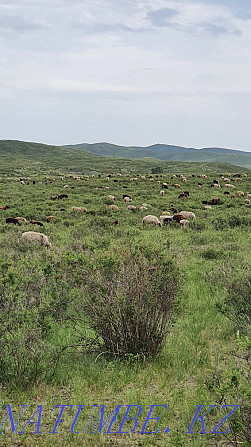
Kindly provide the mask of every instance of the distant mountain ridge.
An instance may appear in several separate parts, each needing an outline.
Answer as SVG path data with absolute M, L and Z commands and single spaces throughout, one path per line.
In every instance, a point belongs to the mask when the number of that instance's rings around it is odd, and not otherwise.
M 164 161 L 203 162 L 217 162 L 230 164 L 245 167 L 251 168 L 251 152 L 248 152 L 231 149 L 214 147 L 204 148 L 199 149 L 165 144 L 156 144 L 145 147 L 135 146 L 122 146 L 104 142 L 94 144 L 85 143 L 70 145 L 66 145 L 65 147 L 93 153 L 98 155 L 137 159 L 144 158 L 153 158 Z
M 147 153 L 148 157 L 137 159 L 129 156 L 127 151 L 128 157 L 106 156 L 101 156 L 90 151 L 71 149 L 70 147 L 49 145 L 31 142 L 14 140 L 0 140 L 0 176 L 14 176 L 19 177 L 30 175 L 61 174 L 65 172 L 80 174 L 87 174 L 112 173 L 117 172 L 134 174 L 141 173 L 150 173 L 155 170 L 165 173 L 171 173 L 212 172 L 224 173 L 239 172 L 245 172 L 244 167 L 218 162 L 209 162 L 165 161 L 149 157 L 149 152 Z M 105 143 L 105 148 L 109 151 L 112 145 Z M 117 146 L 113 144 L 115 152 L 117 150 Z

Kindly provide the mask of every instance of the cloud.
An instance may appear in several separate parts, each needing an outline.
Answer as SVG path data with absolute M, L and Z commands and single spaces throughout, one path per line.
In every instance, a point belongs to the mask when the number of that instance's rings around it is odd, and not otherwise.
M 147 17 L 153 26 L 161 27 L 168 26 L 168 25 L 167 21 L 178 15 L 178 11 L 174 9 L 166 8 L 160 8 L 162 9 L 152 10 L 147 13 Z
M 35 21 L 30 21 L 24 18 L 24 17 L 9 15 L 0 15 L 0 28 L 3 30 L 9 30 L 18 33 L 20 33 L 28 31 L 41 30 L 46 28 L 47 27 L 43 24 Z
M 223 34 L 229 34 L 227 33 L 238 35 L 240 36 L 242 33 L 240 30 L 236 29 L 232 30 L 227 28 L 223 26 L 218 25 L 211 23 L 207 23 L 205 24 L 201 24 L 201 26 L 202 30 L 207 32 L 215 36 L 217 36 Z M 200 29 L 200 26 L 199 27 Z

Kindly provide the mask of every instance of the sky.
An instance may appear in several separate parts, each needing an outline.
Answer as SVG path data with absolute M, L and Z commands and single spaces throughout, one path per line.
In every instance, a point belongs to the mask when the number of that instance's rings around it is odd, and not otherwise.
M 196 147 L 224 147 L 251 151 L 251 0 L 0 0 L 0 139 L 15 139 L 60 145 L 86 142 L 90 143 L 105 141 L 117 144 L 146 146 L 151 144 L 162 143 Z

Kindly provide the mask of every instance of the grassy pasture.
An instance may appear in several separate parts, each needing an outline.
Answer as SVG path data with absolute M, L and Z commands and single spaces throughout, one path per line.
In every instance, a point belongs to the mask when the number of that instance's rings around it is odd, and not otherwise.
M 2 409 L 8 403 L 13 405 L 16 417 L 21 404 L 29 404 L 19 422 L 20 426 L 29 419 L 40 404 L 44 405 L 40 435 L 32 435 L 33 425 L 22 435 L 11 435 L 8 424 L 0 441 L 1 446 L 80 446 L 192 446 L 200 447 L 229 445 L 222 435 L 199 434 L 200 423 L 196 422 L 193 435 L 186 434 L 196 410 L 196 405 L 204 404 L 207 408 L 215 402 L 205 384 L 215 370 L 226 372 L 237 365 L 230 353 L 237 343 L 235 327 L 217 309 L 216 304 L 222 302 L 225 292 L 219 281 L 216 287 L 209 279 L 220 272 L 220 267 L 230 265 L 238 269 L 241 263 L 250 262 L 250 206 L 244 202 L 250 192 L 250 172 L 239 180 L 230 181 L 236 186 L 230 192 L 235 198 L 224 195 L 224 183 L 220 180 L 222 188 L 211 188 L 212 181 L 222 173 L 232 179 L 232 172 L 246 172 L 240 168 L 205 165 L 196 164 L 178 165 L 172 172 L 170 165 L 163 164 L 168 172 L 161 178 L 154 176 L 154 183 L 148 178 L 130 182 L 136 171 L 130 173 L 131 162 L 104 160 L 97 157 L 98 169 L 93 158 L 88 169 L 81 169 L 77 172 L 102 172 L 101 178 L 88 178 L 81 175 L 81 181 L 75 180 L 66 174 L 62 181 L 56 171 L 43 166 L 44 173 L 34 175 L 35 167 L 31 168 L 30 177 L 21 186 L 17 175 L 29 175 L 27 162 L 24 158 L 21 171 L 13 176 L 7 167 L 3 167 L 0 185 L 0 206 L 8 205 L 9 209 L 0 211 L 0 245 L 1 289 L 4 299 L 12 299 L 9 318 L 20 310 L 14 305 L 22 300 L 34 298 L 37 306 L 43 306 L 49 319 L 51 302 L 58 302 L 58 318 L 53 317 L 49 337 L 50 346 L 76 345 L 76 327 L 69 317 L 76 312 L 76 306 L 82 299 L 83 266 L 95 266 L 102 262 L 113 268 L 126 245 L 163 248 L 176 262 L 182 273 L 182 283 L 172 325 L 163 350 L 157 357 L 144 363 L 132 361 L 127 362 L 89 355 L 80 347 L 69 347 L 60 358 L 52 378 L 29 382 L 22 388 L 22 380 L 2 385 L 1 390 Z M 161 425 L 161 432 L 153 435 L 130 434 L 126 435 L 106 435 L 90 432 L 71 434 L 70 427 L 79 404 L 87 405 L 75 430 L 80 432 L 89 420 L 92 404 L 105 404 L 109 416 L 118 404 L 139 404 L 144 410 L 140 418 L 140 429 L 151 404 L 168 405 L 168 411 L 163 414 L 160 425 L 148 423 L 152 430 Z M 175 223 L 167 227 L 154 227 L 142 228 L 142 217 L 148 214 L 159 216 L 172 205 L 181 210 L 193 211 L 197 217 L 186 230 Z M 43 231 L 52 243 L 52 249 L 22 243 L 20 237 L 23 231 Z M 56 419 L 50 410 L 57 404 L 74 404 L 73 414 L 66 408 L 63 418 L 66 422 L 58 426 L 58 435 L 49 434 Z M 42 229 L 27 222 L 19 226 L 4 223 L 9 216 L 43 221 L 44 225 Z M 208 433 L 222 419 L 219 407 L 207 420 Z M 204 211 L 201 201 L 219 197 L 222 203 Z M 136 211 L 129 211 L 121 196 L 127 193 L 132 196 Z M 138 171 L 143 175 L 151 170 L 144 170 L 146 161 L 135 161 Z M 170 178 L 173 173 L 186 173 L 187 182 Z M 13 359 L 8 368 L 18 368 L 21 361 L 13 352 Z M 87 213 L 72 212 L 71 206 L 85 206 Z M 169 183 L 164 196 L 160 196 L 161 185 L 158 180 Z M 51 195 L 68 194 L 69 198 L 53 201 Z M 181 191 L 190 191 L 189 198 L 177 199 Z M 150 204 L 148 210 L 141 213 L 137 208 L 144 203 Z M 112 202 L 120 208 L 117 212 L 108 209 Z M 49 224 L 45 221 L 48 215 L 57 216 Z M 25 313 L 22 319 L 35 330 Z M 117 198 L 116 203 L 108 200 L 109 193 Z M 245 198 L 235 195 L 238 190 L 245 192 Z M 230 390 L 228 404 L 235 404 Z M 172 188 L 172 183 L 180 183 L 180 189 Z M 202 180 L 199 174 L 207 172 L 208 177 Z M 114 227 L 110 224 L 117 219 L 121 222 Z M 112 172 L 112 178 L 107 182 L 106 174 Z M 168 435 L 163 433 L 168 425 L 171 431 Z M 50 172 L 50 178 L 45 179 L 46 169 Z M 122 172 L 122 178 L 115 176 L 118 171 Z M 203 184 L 201 189 L 196 188 L 199 181 Z M 188 179 L 189 172 L 195 176 Z M 21 347 L 17 339 L 17 350 Z M 62 173 L 65 166 L 60 165 Z

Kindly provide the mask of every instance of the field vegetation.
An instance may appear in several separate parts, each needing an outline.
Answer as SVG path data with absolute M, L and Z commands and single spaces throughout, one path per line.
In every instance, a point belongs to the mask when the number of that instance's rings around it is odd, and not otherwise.
M 7 405 L 11 403 L 16 420 L 22 404 L 28 405 L 18 423 L 19 431 L 40 405 L 44 405 L 40 434 L 32 434 L 38 426 L 26 426 L 24 434 L 12 434 L 9 420 L 4 422 L 0 442 L 1 446 L 161 446 L 175 447 L 193 445 L 197 447 L 239 445 L 248 446 L 249 440 L 244 428 L 250 395 L 248 369 L 250 345 L 250 204 L 244 203 L 250 190 L 250 172 L 233 166 L 201 163 L 168 163 L 149 160 L 122 160 L 105 158 L 72 150 L 63 156 L 63 149 L 43 148 L 27 146 L 27 154 L 18 145 L 2 152 L 0 195 L 0 212 L 0 362 L 1 422 Z M 161 430 L 156 434 L 104 434 L 90 428 L 83 432 L 94 404 L 106 406 L 107 418 L 118 405 L 139 404 L 143 409 L 139 431 L 151 404 L 168 405 L 158 425 L 156 421 L 149 422 L 148 428 L 154 431 L 161 424 Z M 151 225 L 142 227 L 142 218 L 149 214 L 159 217 L 172 206 L 194 212 L 196 216 L 185 229 L 175 222 L 161 227 Z M 227 439 L 224 435 L 210 433 L 224 415 L 221 405 L 243 403 L 244 412 L 237 411 L 226 423 L 225 428 L 233 424 Z M 218 404 L 205 418 L 208 434 L 201 434 L 201 421 L 195 423 L 192 434 L 186 434 L 199 404 L 208 406 Z M 24 231 L 37 231 L 45 233 L 53 245 L 49 248 L 22 241 L 21 236 Z M 51 411 L 54 405 L 74 404 L 74 411 L 66 409 L 62 418 L 65 422 L 58 425 L 58 434 L 50 434 L 59 410 Z M 75 428 L 76 434 L 69 431 L 79 405 L 86 406 Z M 17 225 L 5 223 L 6 217 L 24 217 L 27 221 Z M 234 187 L 227 196 L 221 174 L 229 178 Z M 205 210 L 202 201 L 220 198 L 220 203 Z M 129 194 L 136 209 L 131 211 L 123 200 L 123 194 Z M 218 179 L 222 188 L 211 188 L 213 179 Z M 189 197 L 177 199 L 182 190 L 190 192 Z M 87 208 L 86 213 L 72 210 L 73 206 Z M 32 219 L 42 222 L 43 228 L 28 222 Z M 69 196 L 60 200 L 50 198 L 61 194 Z M 169 185 L 160 196 L 163 181 Z M 186 175 L 186 182 L 172 175 Z M 132 430 L 133 421 L 128 421 L 127 430 Z M 147 210 L 138 210 L 143 203 L 147 204 Z M 118 210 L 109 209 L 111 204 L 117 204 Z M 244 192 L 244 198 L 235 194 L 239 190 Z M 109 194 L 116 196 L 117 201 L 109 200 Z M 178 190 L 173 187 L 174 182 L 181 185 Z M 56 216 L 49 222 L 45 219 L 49 216 Z M 171 432 L 163 433 L 168 425 Z M 232 176 L 240 172 L 240 179 Z

